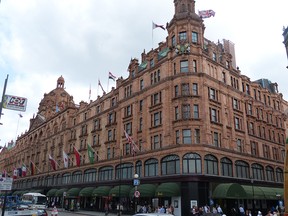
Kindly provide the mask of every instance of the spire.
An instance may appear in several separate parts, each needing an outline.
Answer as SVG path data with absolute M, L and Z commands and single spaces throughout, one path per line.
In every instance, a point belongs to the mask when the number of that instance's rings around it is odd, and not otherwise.
M 175 11 L 175 15 L 174 16 L 176 19 L 187 18 L 188 16 L 192 16 L 194 18 L 200 17 L 195 13 L 195 1 L 193 0 L 174 0 Z M 193 15 L 197 15 L 196 17 Z

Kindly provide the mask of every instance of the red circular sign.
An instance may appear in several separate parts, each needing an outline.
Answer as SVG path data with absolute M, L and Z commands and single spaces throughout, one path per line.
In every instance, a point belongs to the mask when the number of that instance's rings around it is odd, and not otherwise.
M 138 198 L 140 197 L 140 192 L 139 191 L 135 191 L 134 194 L 135 197 Z

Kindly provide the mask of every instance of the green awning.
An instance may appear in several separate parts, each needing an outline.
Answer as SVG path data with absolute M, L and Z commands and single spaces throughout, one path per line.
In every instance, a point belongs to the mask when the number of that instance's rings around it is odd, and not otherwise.
M 72 188 L 68 190 L 66 194 L 67 197 L 75 197 L 79 196 L 79 192 L 82 190 L 79 188 Z
M 155 195 L 156 187 L 157 189 L 156 185 L 152 184 L 141 184 L 137 187 L 137 191 L 141 192 L 140 193 L 140 197 L 154 197 Z M 135 189 L 135 187 L 133 187 L 130 191 L 129 197 L 134 197 Z
M 97 187 L 97 188 L 93 190 L 92 195 L 93 196 L 99 197 L 104 196 L 109 196 L 109 191 L 110 193 L 111 187 L 109 186 L 101 186 Z
M 65 188 L 61 189 L 60 189 L 55 192 L 55 196 L 58 197 L 62 197 L 63 196 L 63 192 L 67 192 L 67 189 Z
M 110 190 L 109 195 L 113 197 L 119 197 L 119 193 L 121 197 L 129 197 L 130 189 L 131 191 L 131 186 L 125 185 L 119 185 L 121 186 L 116 186 Z
M 218 185 L 217 185 L 213 192 L 212 197 L 212 198 L 216 198 L 233 199 L 246 198 L 247 196 L 247 195 L 244 189 L 240 184 L 234 183 L 223 183 Z
M 284 189 L 281 190 L 281 188 L 265 187 L 257 187 L 261 190 L 262 190 L 264 195 L 266 199 L 271 200 L 275 200 L 279 199 L 279 195 L 281 197 L 283 197 Z
M 55 196 L 56 193 L 58 189 L 50 189 L 46 194 L 47 197 L 51 197 Z
M 13 196 L 18 195 L 18 193 L 21 191 L 14 191 L 12 194 Z M 6 194 L 2 194 L 1 192 L 1 196 L 4 196 Z
M 171 183 L 163 183 L 158 186 L 155 192 L 155 196 L 158 197 L 165 197 L 180 196 L 181 194 L 181 192 L 179 184 L 177 183 L 169 182 Z
M 23 191 L 21 191 L 17 194 L 20 196 L 22 196 L 24 194 L 30 192 L 27 190 Z
M 253 199 L 254 196 L 254 199 L 265 199 L 264 193 L 263 192 L 259 187 L 250 185 L 242 185 L 243 188 L 246 193 L 246 197 L 242 197 L 248 199 Z
M 42 189 L 35 189 L 29 192 L 39 193 L 42 193 L 43 195 L 44 190 Z
M 82 191 L 79 192 L 79 196 L 87 197 L 91 197 L 92 193 L 93 192 L 95 188 L 93 187 L 86 187 L 80 190 Z

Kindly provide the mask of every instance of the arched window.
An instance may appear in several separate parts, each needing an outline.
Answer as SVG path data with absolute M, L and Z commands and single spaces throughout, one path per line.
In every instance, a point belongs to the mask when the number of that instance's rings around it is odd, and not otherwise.
M 71 174 L 69 173 L 64 173 L 62 177 L 62 184 L 69 184 L 71 181 Z
M 281 168 L 277 168 L 276 171 L 276 181 L 279 182 L 284 182 L 283 170 Z
M 161 162 L 162 174 L 163 175 L 168 175 L 179 174 L 180 172 L 180 159 L 178 155 L 171 155 L 164 157 Z
M 146 161 L 144 167 L 145 165 L 145 177 L 152 176 L 157 176 L 158 174 L 158 160 L 153 158 L 151 159 L 150 159 Z
M 85 170 L 84 173 L 84 182 L 94 182 L 96 181 L 96 177 L 97 171 L 96 169 L 87 169 L 89 170 Z
M 200 155 L 199 155 L 195 153 L 188 153 L 183 156 L 183 173 L 186 174 L 190 173 L 193 174 L 201 174 L 202 172 L 201 159 Z
M 137 161 L 135 167 L 136 172 L 140 178 L 142 175 L 142 162 L 141 161 Z
M 116 166 L 116 179 L 132 179 L 132 176 L 135 176 L 133 175 L 135 174 L 132 175 L 133 171 L 133 164 L 131 163 L 123 163 L 125 164 L 120 164 Z
M 99 170 L 99 178 L 98 176 L 99 180 L 100 181 L 112 180 L 113 178 L 113 167 L 111 166 L 104 166 L 106 167 L 101 167 Z
M 229 159 L 225 157 L 221 159 L 221 174 L 222 176 L 226 176 L 233 177 L 232 166 L 232 161 Z
M 72 176 L 72 183 L 81 183 L 82 181 L 82 172 L 81 171 L 77 171 L 73 173 Z
M 274 181 L 275 180 L 274 175 L 274 169 L 270 166 L 266 166 L 266 180 L 269 181 Z
M 218 175 L 218 161 L 216 157 L 212 155 L 206 155 L 204 159 L 205 167 L 204 167 L 205 169 L 204 170 L 205 174 L 214 175 Z
M 264 180 L 264 171 L 263 166 L 262 166 L 258 164 L 252 164 L 252 167 L 253 179 L 262 180 Z
M 241 178 L 250 178 L 249 171 L 249 164 L 243 161 L 236 161 L 235 163 L 236 173 L 236 177 Z

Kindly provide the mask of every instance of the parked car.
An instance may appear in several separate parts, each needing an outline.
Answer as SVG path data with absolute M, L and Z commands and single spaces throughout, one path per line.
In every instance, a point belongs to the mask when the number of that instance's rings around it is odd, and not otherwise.
M 160 213 L 138 213 L 136 214 L 132 216 L 174 216 L 172 214 Z
M 38 210 L 38 214 L 36 215 L 41 216 L 48 216 L 48 214 L 46 210 L 44 209 L 38 209 L 37 212 Z

